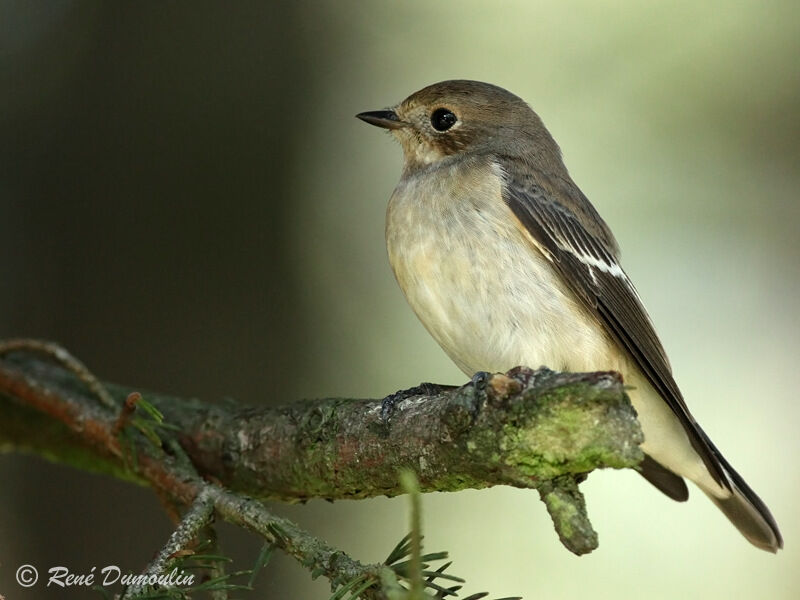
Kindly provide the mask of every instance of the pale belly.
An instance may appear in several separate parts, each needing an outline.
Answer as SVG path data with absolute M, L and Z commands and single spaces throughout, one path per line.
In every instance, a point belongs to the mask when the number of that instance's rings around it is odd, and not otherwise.
M 485 177 L 482 184 L 467 186 L 451 186 L 451 194 L 440 194 L 433 200 L 425 181 L 398 190 L 391 200 L 387 217 L 387 248 L 394 273 L 413 310 L 431 334 L 458 366 L 469 376 L 478 371 L 505 371 L 517 365 L 540 366 L 574 371 L 619 369 L 611 341 L 599 325 L 567 289 L 548 261 L 536 248 L 516 224 L 516 219 L 500 198 L 497 178 Z

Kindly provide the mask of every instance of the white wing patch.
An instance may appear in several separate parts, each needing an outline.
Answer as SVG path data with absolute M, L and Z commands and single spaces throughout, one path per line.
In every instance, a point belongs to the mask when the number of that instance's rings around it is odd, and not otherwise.
M 565 226 L 551 232 L 553 238 L 560 250 L 567 252 L 580 261 L 587 269 L 594 284 L 599 285 L 595 269 L 622 280 L 629 289 L 638 297 L 638 293 L 621 267 L 607 250 L 596 243 L 592 243 L 587 247 L 586 239 L 581 235 L 574 235 L 568 224 L 564 223 Z
M 610 264 L 605 261 L 592 256 L 575 252 L 574 248 L 569 247 L 565 248 L 561 248 L 570 252 L 584 264 L 591 268 L 597 268 L 604 272 L 627 281 L 628 279 L 621 267 L 617 264 L 615 262 Z

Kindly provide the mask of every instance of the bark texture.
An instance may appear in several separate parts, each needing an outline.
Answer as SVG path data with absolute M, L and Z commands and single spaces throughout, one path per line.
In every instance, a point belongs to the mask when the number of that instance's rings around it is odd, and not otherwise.
M 611 372 L 576 374 L 518 368 L 506 374 L 493 374 L 484 381 L 426 395 L 412 395 L 399 400 L 387 418 L 380 399 L 332 398 L 300 401 L 273 408 L 247 407 L 232 401 L 211 402 L 174 397 L 105 383 L 112 398 L 122 407 L 126 397 L 136 391 L 162 412 L 168 428 L 157 428 L 163 449 L 136 432 L 134 461 L 120 441 L 121 419 L 136 419 L 137 409 L 112 411 L 72 373 L 44 358 L 21 352 L 11 352 L 0 360 L 0 451 L 29 451 L 54 460 L 150 485 L 158 478 L 159 461 L 173 460 L 167 441 L 178 442 L 198 474 L 234 492 L 265 499 L 300 502 L 312 498 L 340 499 L 402 494 L 397 472 L 405 467 L 416 472 L 421 491 L 447 491 L 503 485 L 538 489 L 556 525 L 560 538 L 573 552 L 584 553 L 598 545 L 577 485 L 592 469 L 636 467 L 641 459 L 641 431 L 619 375 Z M 191 502 L 192 493 L 175 488 L 173 496 Z M 164 481 L 167 492 L 180 481 Z

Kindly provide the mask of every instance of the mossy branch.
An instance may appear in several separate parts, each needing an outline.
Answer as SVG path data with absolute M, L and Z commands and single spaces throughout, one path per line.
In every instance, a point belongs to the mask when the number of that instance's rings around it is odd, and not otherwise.
M 231 401 L 214 403 L 157 394 L 111 384 L 104 385 L 120 408 L 131 393 L 140 392 L 147 403 L 159 410 L 169 428 L 156 427 L 152 435 L 177 441 L 198 473 L 234 492 L 265 499 L 300 501 L 312 498 L 361 498 L 402 493 L 397 474 L 402 467 L 415 471 L 421 491 L 446 491 L 502 485 L 539 489 L 562 541 L 572 551 L 581 555 L 597 545 L 577 483 L 594 469 L 635 467 L 641 459 L 641 431 L 619 375 L 611 372 L 576 374 L 518 368 L 506 374 L 491 375 L 482 386 L 474 384 L 400 399 L 387 420 L 382 413 L 382 401 L 344 398 L 299 401 L 274 408 L 250 408 Z M 12 352 L 0 358 L 0 450 L 32 452 L 60 462 L 157 487 L 188 505 L 194 498 L 197 490 L 181 489 L 181 482 L 162 474 L 165 455 L 140 444 L 134 461 L 120 435 L 122 420 L 130 418 L 130 408 L 113 415 L 71 371 L 29 352 Z

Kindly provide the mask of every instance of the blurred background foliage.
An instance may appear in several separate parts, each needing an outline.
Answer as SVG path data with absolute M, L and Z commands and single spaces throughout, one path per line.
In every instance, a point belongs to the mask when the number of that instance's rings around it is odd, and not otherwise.
M 776 557 L 754 550 L 695 489 L 688 504 L 671 503 L 631 472 L 597 473 L 584 486 L 602 547 L 580 560 L 562 549 L 535 494 L 506 488 L 424 497 L 426 546 L 451 551 L 458 573 L 469 573 L 470 589 L 545 598 L 800 598 L 798 488 L 797 392 L 800 186 L 800 9 L 796 2 L 430 2 L 140 3 L 1 0 L 0 16 L 0 337 L 27 336 L 59 340 L 103 378 L 187 396 L 232 397 L 251 403 L 285 402 L 301 396 L 379 396 L 424 381 L 463 382 L 462 376 L 418 324 L 392 279 L 383 244 L 384 209 L 402 164 L 398 146 L 352 117 L 358 111 L 382 108 L 439 79 L 472 78 L 500 84 L 528 100 L 560 143 L 572 175 L 617 233 L 625 261 L 670 354 L 676 376 L 698 420 L 774 511 L 788 548 Z M 18 564 L 65 565 L 81 573 L 110 563 L 137 572 L 165 540 L 171 528 L 152 492 L 12 454 L 0 459 L 0 593 L 16 598 L 95 597 L 87 591 L 21 590 L 12 580 Z M 380 560 L 407 530 L 405 499 L 347 502 L 275 508 L 364 561 Z M 326 598 L 327 588 L 286 559 L 276 559 L 260 577 L 260 598 Z M 256 558 L 258 540 L 223 527 L 223 546 L 244 569 Z

